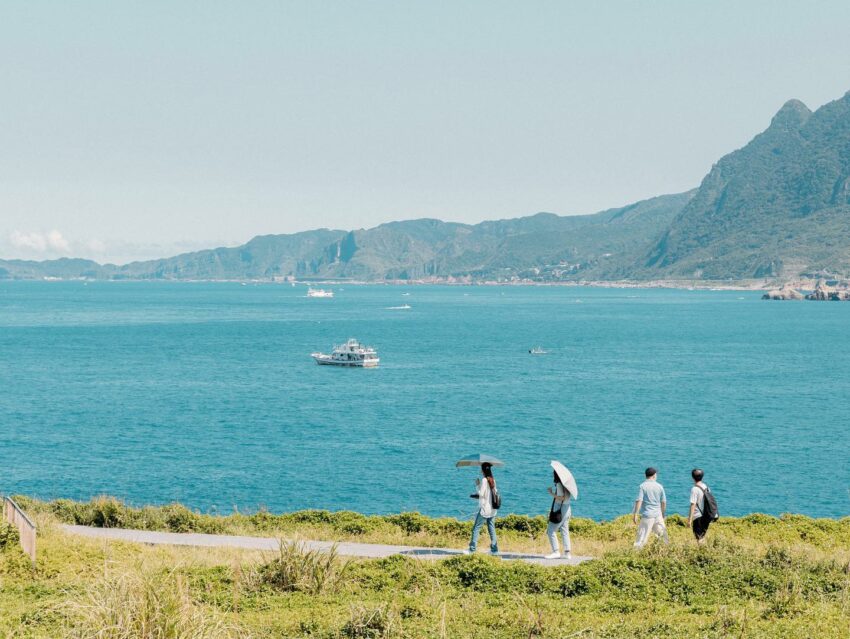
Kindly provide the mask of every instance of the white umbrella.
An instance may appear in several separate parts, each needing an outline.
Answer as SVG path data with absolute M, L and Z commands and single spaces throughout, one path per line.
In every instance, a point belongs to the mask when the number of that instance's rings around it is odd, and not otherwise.
M 578 489 L 575 479 L 570 471 L 560 462 L 556 460 L 552 460 L 550 464 L 554 470 L 563 485 L 569 492 L 572 498 L 578 500 Z

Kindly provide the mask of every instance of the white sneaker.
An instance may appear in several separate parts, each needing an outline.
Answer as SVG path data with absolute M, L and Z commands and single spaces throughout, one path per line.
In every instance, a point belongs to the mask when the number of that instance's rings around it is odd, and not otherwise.
M 471 553 L 473 552 L 468 549 L 464 549 L 462 552 L 463 555 L 468 555 L 473 554 Z
M 568 552 L 565 552 L 560 556 L 564 559 L 572 559 L 572 557 L 571 552 L 567 551 Z
M 561 557 L 561 554 L 558 552 L 553 552 L 544 556 L 545 559 L 557 559 Z

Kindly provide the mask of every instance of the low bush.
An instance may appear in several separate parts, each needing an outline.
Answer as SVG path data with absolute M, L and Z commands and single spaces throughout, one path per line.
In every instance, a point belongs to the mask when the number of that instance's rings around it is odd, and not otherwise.
M 401 626 L 399 615 L 387 603 L 373 607 L 359 606 L 352 607 L 349 619 L 341 630 L 342 636 L 348 639 L 390 639 L 400 634 Z
M 17 527 L 14 526 L 4 521 L 0 521 L 0 552 L 16 547 L 19 542 L 19 533 Z
M 65 606 L 69 630 L 66 636 L 70 639 L 180 639 L 236 639 L 245 636 L 238 628 L 227 623 L 213 611 L 199 607 L 191 600 L 185 581 L 172 573 L 147 573 L 140 569 L 135 571 L 108 577 L 89 588 L 82 599 Z
M 283 592 L 302 592 L 315 595 L 334 591 L 340 586 L 349 564 L 339 561 L 335 545 L 327 551 L 308 549 L 303 543 L 281 541 L 278 556 L 258 568 L 258 576 L 261 583 Z
M 547 519 L 542 516 L 531 517 L 526 515 L 509 514 L 496 519 L 496 526 L 497 530 L 510 531 L 519 533 L 535 538 L 546 532 L 547 526 Z

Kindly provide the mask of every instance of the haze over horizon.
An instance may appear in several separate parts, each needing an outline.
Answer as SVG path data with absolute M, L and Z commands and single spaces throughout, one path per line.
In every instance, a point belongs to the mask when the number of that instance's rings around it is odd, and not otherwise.
M 813 110 L 850 90 L 849 4 L 832 1 L 813 6 L 801 2 L 688 5 L 667 0 L 650 5 L 621 1 L 593 7 L 574 2 L 542 2 L 533 9 L 504 2 L 460 2 L 446 8 L 427 3 L 252 3 L 250 11 L 235 3 L 77 3 L 71 6 L 38 1 L 3 8 L 0 24 L 0 77 L 9 97 L 0 111 L 0 258 L 46 259 L 72 255 L 118 263 L 243 242 L 258 234 L 289 233 L 321 227 L 352 229 L 421 216 L 470 223 L 549 211 L 560 214 L 589 213 L 695 187 L 717 159 L 755 137 L 787 99 L 798 98 Z

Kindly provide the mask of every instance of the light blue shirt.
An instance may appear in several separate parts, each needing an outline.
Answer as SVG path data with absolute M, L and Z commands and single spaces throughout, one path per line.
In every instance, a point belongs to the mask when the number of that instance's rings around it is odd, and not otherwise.
M 641 517 L 650 518 L 658 518 L 662 517 L 661 503 L 666 501 L 666 495 L 663 486 L 656 481 L 645 480 L 640 486 L 637 500 L 642 501 L 639 513 Z

